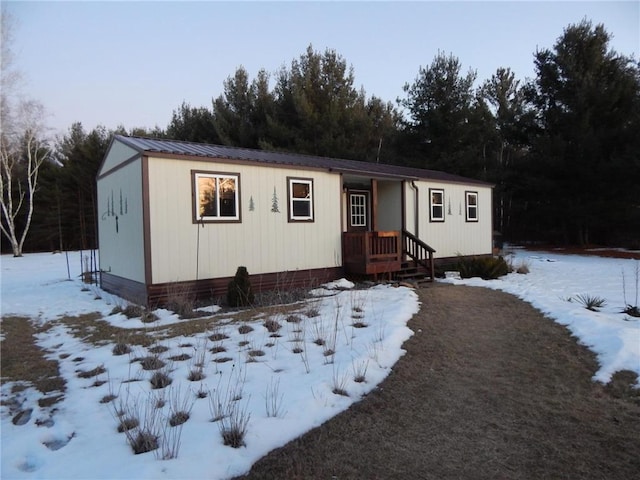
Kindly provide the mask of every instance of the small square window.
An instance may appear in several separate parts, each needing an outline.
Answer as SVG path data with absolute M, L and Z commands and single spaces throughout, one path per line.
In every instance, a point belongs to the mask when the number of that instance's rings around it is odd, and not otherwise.
M 444 190 L 440 189 L 429 189 L 430 205 L 430 222 L 444 222 L 445 218 L 444 201 Z
M 478 222 L 478 196 L 477 192 L 472 192 L 469 191 L 465 192 L 466 202 L 466 222 Z
M 288 203 L 289 217 L 289 221 L 314 221 L 313 196 L 313 180 L 309 179 L 288 178 L 288 195 L 289 199 Z

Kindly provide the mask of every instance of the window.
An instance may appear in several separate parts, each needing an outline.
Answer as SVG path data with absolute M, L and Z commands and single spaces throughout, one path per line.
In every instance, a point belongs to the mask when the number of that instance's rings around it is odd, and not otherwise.
M 307 179 L 288 178 L 288 200 L 289 222 L 302 221 L 314 221 L 313 215 L 314 211 L 313 206 L 313 180 Z
M 444 214 L 444 190 L 440 189 L 429 189 L 430 203 L 430 222 L 444 222 L 445 219 Z
M 194 196 L 195 200 L 194 211 L 195 222 L 237 221 L 240 221 L 239 210 L 239 174 L 230 174 L 199 172 L 193 172 Z
M 466 222 L 478 222 L 478 196 L 477 192 L 465 191 L 466 199 Z
M 367 195 L 358 193 L 358 194 L 352 193 L 354 194 L 350 194 L 350 211 L 351 219 L 350 217 L 352 227 L 367 227 L 367 212 L 366 208 L 367 200 Z

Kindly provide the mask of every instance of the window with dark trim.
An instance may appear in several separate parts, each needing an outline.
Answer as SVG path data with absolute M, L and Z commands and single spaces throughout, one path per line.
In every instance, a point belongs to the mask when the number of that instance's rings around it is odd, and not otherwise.
M 295 178 L 287 177 L 288 187 L 288 218 L 290 222 L 310 222 L 314 221 L 313 188 L 313 179 Z
M 445 201 L 444 193 L 444 189 L 429 189 L 430 221 L 433 222 L 444 222 L 445 218 L 445 206 L 444 199 Z
M 194 222 L 240 222 L 239 196 L 239 174 L 204 172 L 192 172 L 193 176 Z
M 466 199 L 465 203 L 466 207 L 466 222 L 478 222 L 478 192 L 466 191 L 465 194 Z

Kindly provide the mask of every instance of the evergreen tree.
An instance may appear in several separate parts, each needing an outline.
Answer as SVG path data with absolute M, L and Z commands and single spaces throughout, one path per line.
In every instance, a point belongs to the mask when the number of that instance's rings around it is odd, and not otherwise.
M 531 177 L 525 182 L 519 172 L 527 158 L 528 135 L 533 117 L 533 111 L 526 99 L 526 88 L 520 86 L 520 82 L 509 68 L 499 68 L 493 76 L 484 82 L 480 90 L 480 101 L 485 102 L 492 115 L 486 120 L 494 131 L 489 140 L 488 165 L 487 179 L 495 183 L 494 194 L 494 227 L 504 234 L 510 234 L 514 192 L 521 192 L 531 181 Z
M 567 28 L 551 50 L 547 49 L 536 52 L 535 61 L 537 76 L 532 97 L 538 110 L 541 133 L 534 141 L 535 175 L 549 179 L 545 189 L 537 193 L 546 200 L 538 203 L 540 216 L 548 220 L 540 227 L 547 228 L 565 242 L 584 244 L 594 242 L 605 243 L 633 236 L 633 216 L 640 204 L 640 189 L 637 182 L 640 177 L 640 142 L 638 134 L 640 130 L 640 66 L 632 59 L 619 54 L 609 48 L 610 36 L 602 25 L 593 26 L 591 22 L 585 20 Z
M 386 104 L 376 97 L 367 99 L 364 89 L 357 90 L 354 86 L 353 67 L 348 67 L 345 60 L 333 50 L 328 49 L 323 53 L 316 52 L 310 45 L 304 54 L 293 60 L 289 69 L 283 68 L 278 72 L 274 92 L 274 117 L 269 123 L 268 138 L 262 144 L 268 147 L 300 153 L 375 161 L 381 140 L 392 135 L 399 117 L 390 103 Z
M 221 141 L 224 145 L 240 146 L 248 148 L 259 148 L 259 143 L 264 134 L 266 126 L 272 107 L 272 99 L 268 89 L 269 76 L 264 70 L 260 71 L 257 78 L 250 83 L 249 75 L 243 67 L 239 67 L 233 77 L 228 77 L 224 83 L 224 94 L 219 96 L 214 102 L 213 106 L 214 112 L 214 125 Z
M 192 107 L 184 101 L 179 108 L 173 111 L 172 118 L 166 129 L 166 137 L 170 139 L 215 144 L 221 143 L 215 128 L 213 112 L 204 107 Z
M 476 137 L 482 128 L 481 124 L 487 110 L 476 102 L 473 86 L 477 74 L 471 70 L 465 75 L 461 74 L 461 65 L 457 57 L 439 52 L 429 67 L 420 67 L 418 75 L 412 84 L 405 84 L 404 89 L 407 97 L 398 101 L 406 109 L 410 117 L 404 128 L 404 140 L 410 145 L 413 158 L 406 159 L 414 166 L 476 176 L 481 170 L 482 145 L 483 139 Z

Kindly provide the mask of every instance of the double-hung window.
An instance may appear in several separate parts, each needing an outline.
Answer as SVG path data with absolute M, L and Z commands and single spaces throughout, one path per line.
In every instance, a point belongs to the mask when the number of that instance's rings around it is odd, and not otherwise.
M 444 191 L 443 189 L 429 189 L 430 209 L 430 222 L 444 222 L 445 218 Z
M 466 207 L 466 222 L 478 222 L 478 192 L 466 191 L 465 194 L 466 199 L 465 203 Z
M 218 173 L 204 172 L 193 172 L 194 198 L 194 218 L 196 222 L 209 222 L 240 221 L 239 194 L 239 174 Z
M 312 222 L 314 218 L 313 191 L 313 179 L 307 179 L 288 177 L 288 218 L 290 222 L 296 222 L 300 221 L 307 222 Z

